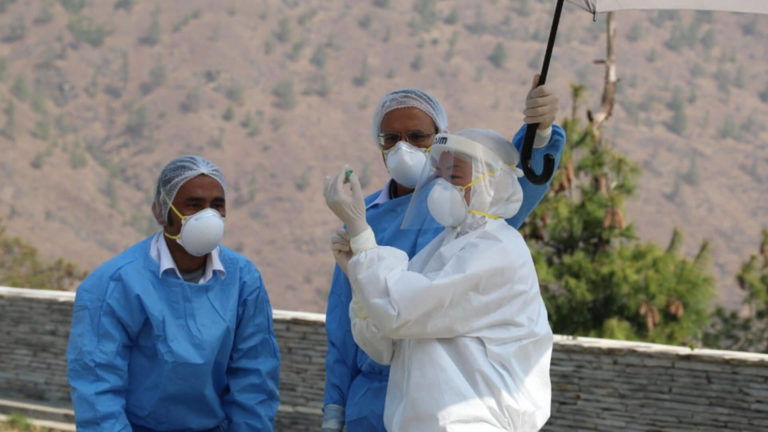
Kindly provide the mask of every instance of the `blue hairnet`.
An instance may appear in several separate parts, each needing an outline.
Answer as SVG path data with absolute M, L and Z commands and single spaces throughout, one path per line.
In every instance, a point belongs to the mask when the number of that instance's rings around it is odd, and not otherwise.
M 447 131 L 448 123 L 447 115 L 443 107 L 438 100 L 427 93 L 421 90 L 413 88 L 408 88 L 391 92 L 385 95 L 379 102 L 373 118 L 372 135 L 373 141 L 378 147 L 378 135 L 383 117 L 389 112 L 398 108 L 413 107 L 420 109 L 432 118 L 437 128 L 439 133 Z
M 219 182 L 226 192 L 226 185 L 223 173 L 216 165 L 208 160 L 196 155 L 187 155 L 175 159 L 169 162 L 162 170 L 158 178 L 157 183 L 153 206 L 154 211 L 158 206 L 162 213 L 155 215 L 158 221 L 165 221 L 170 208 L 170 204 L 174 199 L 178 191 L 185 182 L 201 174 L 207 175 L 213 178 Z

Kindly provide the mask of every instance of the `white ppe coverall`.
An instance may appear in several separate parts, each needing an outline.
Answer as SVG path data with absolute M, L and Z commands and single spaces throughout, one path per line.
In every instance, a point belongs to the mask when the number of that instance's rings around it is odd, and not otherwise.
M 383 420 L 388 431 L 431 432 L 535 431 L 542 427 L 550 415 L 551 391 L 549 371 L 553 340 L 530 252 L 519 232 L 502 220 L 488 220 L 485 224 L 459 237 L 457 229 L 447 228 L 410 261 L 405 253 L 396 248 L 381 246 L 355 254 L 347 266 L 355 300 L 349 308 L 354 340 L 374 361 L 391 365 Z

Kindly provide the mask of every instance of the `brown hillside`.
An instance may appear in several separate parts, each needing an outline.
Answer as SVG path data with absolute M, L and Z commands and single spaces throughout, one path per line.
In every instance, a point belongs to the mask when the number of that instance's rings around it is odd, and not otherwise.
M 181 154 L 198 153 L 221 165 L 229 181 L 226 243 L 250 257 L 262 271 L 275 308 L 323 312 L 333 261 L 327 244 L 338 223 L 325 207 L 321 191 L 322 179 L 348 161 L 367 179 L 367 193 L 383 185 L 387 174 L 370 137 L 370 121 L 377 99 L 390 89 L 415 86 L 435 94 L 448 109 L 452 131 L 467 127 L 490 127 L 512 135 L 521 124 L 523 101 L 533 74 L 540 68 L 553 7 L 550 1 L 268 1 L 206 1 L 86 0 L 36 1 L 0 0 L 0 214 L 10 233 L 35 244 L 46 258 L 65 257 L 88 270 L 157 229 L 148 209 L 157 173 L 166 161 Z M 692 254 L 703 239 L 711 240 L 721 304 L 736 306 L 740 297 L 733 276 L 741 262 L 756 251 L 760 229 L 768 227 L 768 196 L 764 183 L 768 177 L 768 43 L 768 15 L 629 12 L 618 15 L 618 70 L 621 80 L 614 117 L 607 123 L 607 139 L 644 168 L 636 197 L 627 206 L 628 216 L 644 239 L 665 244 L 675 226 L 686 234 L 686 253 Z M 598 105 L 603 69 L 591 62 L 604 55 L 604 22 L 566 4 L 548 84 L 560 95 L 562 117 L 571 112 L 570 83 L 587 84 L 589 107 Z M 499 42 L 507 55 L 488 59 Z

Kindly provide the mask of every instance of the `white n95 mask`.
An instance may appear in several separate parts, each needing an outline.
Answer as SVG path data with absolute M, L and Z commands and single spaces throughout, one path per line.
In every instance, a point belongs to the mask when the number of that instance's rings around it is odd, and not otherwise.
M 219 212 L 210 208 L 206 208 L 190 216 L 183 216 L 171 204 L 171 209 L 180 217 L 182 226 L 179 235 L 175 236 L 165 233 L 165 236 L 175 240 L 189 253 L 194 256 L 203 256 L 214 250 L 220 242 L 223 236 L 224 228 L 224 220 Z
M 426 149 L 415 147 L 404 141 L 400 141 L 393 147 L 385 152 L 385 162 L 392 179 L 401 185 L 411 189 L 415 187 L 426 162 Z
M 464 193 L 465 187 L 453 185 L 443 178 L 437 178 L 427 197 L 427 206 L 430 213 L 437 222 L 446 227 L 455 227 L 460 225 L 466 219 L 468 211 L 468 207 L 464 197 Z

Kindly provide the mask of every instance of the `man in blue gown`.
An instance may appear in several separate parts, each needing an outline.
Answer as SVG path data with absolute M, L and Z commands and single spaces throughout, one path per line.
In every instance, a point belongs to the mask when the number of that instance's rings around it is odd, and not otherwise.
M 77 289 L 67 354 L 68 376 L 78 432 L 133 431 L 137 432 L 186 431 L 272 431 L 278 404 L 279 350 L 274 336 L 270 303 L 259 271 L 247 258 L 221 245 L 226 211 L 224 177 L 216 165 L 198 156 L 184 156 L 168 162 L 159 176 L 152 210 L 163 229 L 136 244 L 100 266 Z

